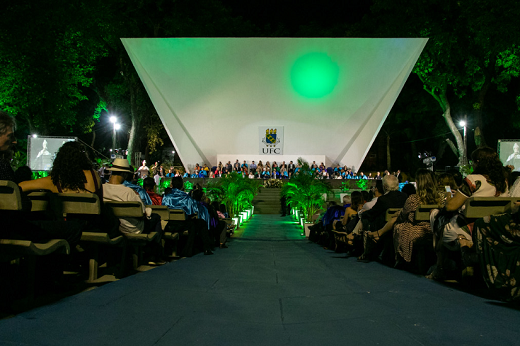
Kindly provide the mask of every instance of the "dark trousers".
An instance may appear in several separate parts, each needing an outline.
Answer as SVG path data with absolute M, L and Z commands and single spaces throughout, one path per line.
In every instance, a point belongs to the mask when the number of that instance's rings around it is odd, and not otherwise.
M 162 245 L 162 240 L 164 232 L 161 226 L 161 219 L 158 214 L 152 213 L 150 219 L 146 218 L 145 219 L 143 234 L 148 234 L 154 232 L 158 233 L 158 236 L 153 240 L 156 240 L 148 245 L 148 246 L 152 255 L 158 257 L 162 257 L 164 254 L 164 249 Z
M 227 225 L 225 221 L 220 221 L 219 219 L 217 226 L 212 228 L 211 231 L 212 234 L 214 239 L 214 243 L 217 245 L 223 244 L 226 242 L 227 238 L 227 233 L 226 231 Z
M 166 230 L 173 233 L 177 232 L 181 234 L 185 231 L 188 231 L 188 237 L 184 247 L 179 254 L 183 257 L 189 257 L 193 256 L 194 252 L 194 248 L 196 239 L 200 239 L 202 242 L 204 251 L 208 250 L 212 250 L 213 246 L 208 230 L 206 221 L 199 219 L 191 219 L 183 221 L 169 221 Z

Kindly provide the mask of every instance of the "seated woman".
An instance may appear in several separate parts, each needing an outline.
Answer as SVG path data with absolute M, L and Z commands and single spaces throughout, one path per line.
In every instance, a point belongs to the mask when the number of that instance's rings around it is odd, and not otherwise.
M 474 220 L 468 220 L 461 217 L 458 212 L 464 205 L 467 199 L 471 197 L 509 197 L 506 172 L 496 152 L 492 148 L 484 147 L 475 150 L 471 155 L 474 171 L 464 179 L 462 184 L 453 197 L 447 201 L 445 209 L 432 212 L 431 219 L 435 248 L 437 255 L 437 264 L 435 270 L 427 277 L 433 279 L 443 279 L 445 275 L 445 269 L 450 252 L 461 251 L 463 262 L 467 263 L 471 252 L 469 250 L 473 245 L 476 234 L 472 232 Z
M 103 198 L 101 180 L 97 172 L 94 171 L 92 163 L 86 154 L 84 146 L 78 142 L 66 142 L 58 151 L 52 167 L 49 176 L 39 179 L 21 182 L 20 186 L 24 192 L 39 190 L 47 190 L 56 193 L 68 192 L 77 193 L 92 193 L 98 195 L 101 202 Z M 80 240 L 78 234 L 50 234 L 53 236 L 67 239 L 69 243 Z M 57 215 L 58 219 L 62 215 Z
M 432 233 L 429 221 L 419 221 L 415 220 L 415 211 L 421 205 L 438 205 L 443 208 L 445 201 L 445 192 L 437 190 L 437 183 L 433 172 L 426 169 L 420 169 L 415 173 L 417 189 L 416 194 L 409 195 L 402 210 L 379 231 L 371 232 L 367 235 L 376 242 L 380 236 L 393 229 L 393 236 L 396 259 L 399 261 L 403 259 L 409 263 L 412 261 L 412 252 L 415 244 L 420 241 L 432 243 Z
M 457 191 L 459 187 L 452 173 L 443 173 L 441 174 L 440 174 L 437 180 L 439 192 L 443 190 L 447 191 L 447 187 L 449 187 L 449 191 L 450 190 L 454 192 Z
M 92 164 L 85 152 L 84 146 L 78 142 L 66 142 L 59 150 L 54 161 L 49 176 L 39 179 L 21 182 L 20 186 L 24 192 L 38 190 L 47 190 L 55 193 L 70 192 L 82 193 L 87 192 L 97 194 L 102 201 L 102 195 L 101 180 L 98 174 L 93 168 Z
M 340 230 L 346 226 L 349 221 L 357 217 L 359 212 L 363 206 L 365 202 L 363 198 L 363 194 L 359 191 L 353 191 L 350 196 L 351 202 L 350 206 L 348 206 L 345 210 L 344 218 L 341 221 L 341 225 L 338 221 L 334 225 L 334 229 Z

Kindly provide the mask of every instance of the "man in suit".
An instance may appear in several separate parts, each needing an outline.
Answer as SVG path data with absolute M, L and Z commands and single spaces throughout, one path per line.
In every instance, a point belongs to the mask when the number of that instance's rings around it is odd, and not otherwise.
M 406 201 L 407 195 L 399 191 L 399 184 L 396 176 L 390 175 L 385 175 L 382 180 L 383 184 L 384 195 L 379 197 L 376 203 L 371 209 L 366 211 L 361 214 L 361 220 L 363 223 L 363 231 L 376 231 L 384 227 L 386 212 L 390 208 L 402 208 Z M 358 259 L 368 261 L 375 259 L 382 251 L 383 262 L 391 263 L 392 265 L 395 258 L 395 253 L 393 256 L 393 237 L 392 232 L 387 232 L 380 237 L 375 246 L 370 253 L 365 253 Z M 366 241 L 372 241 L 370 238 Z
M 230 162 L 229 160 L 228 163 L 226 165 L 226 173 L 231 173 L 233 171 L 233 167 L 231 163 Z
M 256 176 L 256 172 L 257 166 L 255 163 L 255 161 L 251 161 L 253 162 L 249 165 L 250 171 L 250 172 Z
M 240 172 L 241 170 L 240 164 L 238 160 L 239 159 L 237 159 L 233 166 L 235 172 Z
M 295 165 L 294 165 L 293 161 L 290 161 L 290 162 L 287 167 L 288 173 L 289 173 L 289 177 L 291 177 L 294 173 L 295 169 Z

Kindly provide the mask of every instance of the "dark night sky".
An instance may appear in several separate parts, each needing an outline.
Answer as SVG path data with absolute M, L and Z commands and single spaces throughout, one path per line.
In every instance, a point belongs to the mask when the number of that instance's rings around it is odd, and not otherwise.
M 296 28 L 302 25 L 306 25 L 312 22 L 320 25 L 327 26 L 333 24 L 350 24 L 359 21 L 369 10 L 371 4 L 371 0 L 345 0 L 341 1 L 335 0 L 308 1 L 288 0 L 221 0 L 224 5 L 232 10 L 233 15 L 241 16 L 246 19 L 261 27 L 269 23 L 272 27 L 282 23 L 288 27 Z

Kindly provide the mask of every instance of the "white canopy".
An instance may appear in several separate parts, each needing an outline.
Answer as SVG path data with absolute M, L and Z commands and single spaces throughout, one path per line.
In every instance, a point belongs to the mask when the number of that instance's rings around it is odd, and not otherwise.
M 423 38 L 367 39 L 363 38 L 123 38 L 123 43 L 184 165 L 204 162 L 215 166 L 218 157 L 262 159 L 259 149 L 264 144 L 259 136 L 259 128 L 283 128 L 283 155 L 280 159 L 325 155 L 327 165 L 338 164 L 359 167 L 387 116 L 427 41 Z M 276 157 L 264 156 L 264 160 L 276 160 Z

